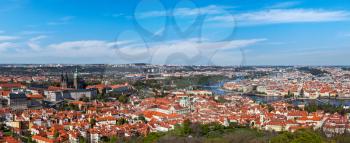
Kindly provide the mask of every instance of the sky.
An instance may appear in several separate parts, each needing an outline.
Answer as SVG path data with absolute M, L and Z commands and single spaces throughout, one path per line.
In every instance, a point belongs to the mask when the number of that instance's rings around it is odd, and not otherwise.
M 76 0 L 72 1 L 56 0 L 0 0 L 0 64 L 114 64 L 137 63 L 191 65 L 312 65 L 350 65 L 350 0 L 297 0 L 293 1 L 271 0 L 222 0 L 218 1 L 200 0 L 126 0 Z

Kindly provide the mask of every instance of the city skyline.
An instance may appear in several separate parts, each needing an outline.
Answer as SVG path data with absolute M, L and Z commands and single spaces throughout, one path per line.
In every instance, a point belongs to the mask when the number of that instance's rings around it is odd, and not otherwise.
M 293 1 L 263 1 L 259 2 L 251 0 L 245 1 L 222 1 L 218 2 L 194 1 L 179 1 L 175 2 L 148 0 L 142 1 L 132 1 L 128 3 L 122 3 L 114 1 L 106 1 L 102 2 L 94 1 L 78 1 L 70 2 L 55 0 L 56 1 L 6 0 L 0 2 L 0 17 L 2 21 L 0 25 L 0 64 L 9 64 L 112 64 L 137 63 L 191 65 L 349 65 L 347 56 L 349 52 L 350 25 L 350 2 L 343 0 L 329 1 L 321 0 L 316 2 L 303 0 Z

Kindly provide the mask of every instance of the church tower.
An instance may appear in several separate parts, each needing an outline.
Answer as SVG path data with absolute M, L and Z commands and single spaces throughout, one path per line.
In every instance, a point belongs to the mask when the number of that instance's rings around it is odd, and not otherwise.
M 73 82 L 75 90 L 76 89 L 78 89 L 78 72 L 77 67 L 76 69 L 73 76 L 74 80 Z
M 60 80 L 61 84 L 61 88 L 64 89 L 68 87 L 68 78 L 67 73 L 65 76 L 62 72 L 61 77 L 61 82 Z

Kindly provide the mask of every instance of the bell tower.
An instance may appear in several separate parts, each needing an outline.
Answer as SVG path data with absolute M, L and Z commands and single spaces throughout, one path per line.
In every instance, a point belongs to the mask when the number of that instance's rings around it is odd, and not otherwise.
M 61 88 L 64 89 L 68 87 L 68 82 L 67 75 L 65 76 L 62 72 L 60 81 L 61 83 Z
M 78 89 L 78 70 L 76 67 L 76 69 L 73 76 L 74 80 L 73 82 L 75 90 L 76 89 Z

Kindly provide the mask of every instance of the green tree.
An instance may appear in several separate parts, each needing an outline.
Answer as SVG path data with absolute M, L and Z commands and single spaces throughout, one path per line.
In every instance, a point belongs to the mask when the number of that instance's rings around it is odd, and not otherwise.
M 110 136 L 109 143 L 116 143 L 118 139 L 117 136 L 112 136 L 111 138 Z
M 145 117 L 143 116 L 145 115 L 139 115 L 138 120 L 140 120 L 144 122 L 145 124 L 147 122 Z
M 117 125 L 122 125 L 126 123 L 129 123 L 127 122 L 129 121 L 124 118 L 119 118 L 117 121 Z
M 322 143 L 326 141 L 321 135 L 314 131 L 310 129 L 301 129 L 303 130 L 299 130 L 294 133 L 286 132 L 284 132 L 275 137 L 274 136 L 271 140 L 271 143 L 282 143 L 280 142 L 289 143 Z
M 191 127 L 190 129 L 191 121 L 187 119 L 185 120 L 184 120 L 182 128 L 182 133 L 180 133 L 184 136 L 186 136 L 190 134 L 191 132 Z
M 84 137 L 80 136 L 79 139 L 79 143 L 87 143 L 87 141 Z
M 279 135 L 271 139 L 271 143 L 280 143 L 284 142 L 287 143 L 291 141 L 292 138 L 293 140 L 293 136 L 292 133 L 288 132 L 284 132 Z
M 35 143 L 35 141 L 33 141 L 31 136 L 27 138 L 27 142 L 25 143 Z
M 340 143 L 350 143 L 350 136 L 346 135 L 341 135 L 343 136 L 338 136 L 335 138 L 335 142 Z
M 267 105 L 268 109 L 269 113 L 270 112 L 274 110 L 275 110 L 273 106 L 269 104 Z
M 224 97 L 220 96 L 219 96 L 217 100 L 216 101 L 216 102 L 221 103 L 226 103 L 230 101 L 228 99 L 227 101 Z
M 90 126 L 93 127 L 96 125 L 96 119 L 92 118 L 90 121 Z
M 143 141 L 141 142 L 146 143 L 154 143 L 158 141 L 156 140 L 158 140 L 166 134 L 158 132 L 157 132 L 153 132 L 149 134 L 141 140 Z
M 100 138 L 101 142 L 106 143 L 108 143 L 110 141 L 109 137 L 105 136 L 103 136 Z
M 122 95 L 118 97 L 118 101 L 122 103 L 127 103 L 128 101 L 128 97 L 126 95 Z
M 55 131 L 54 136 L 54 138 L 58 138 L 59 136 L 59 132 L 57 131 Z

